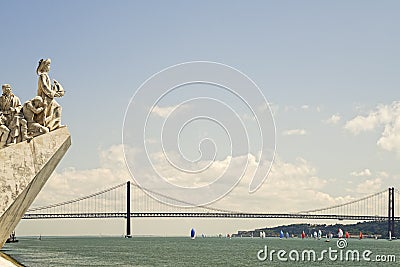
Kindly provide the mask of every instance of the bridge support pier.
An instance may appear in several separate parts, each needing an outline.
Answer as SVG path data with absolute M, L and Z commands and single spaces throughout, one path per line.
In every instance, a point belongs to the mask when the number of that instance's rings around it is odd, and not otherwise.
M 395 224 L 395 219 L 394 212 L 395 214 L 394 193 L 394 187 L 390 188 L 389 188 L 388 207 L 388 238 L 391 239 L 393 238 L 391 237 L 395 237 L 395 232 L 394 228 Z
M 131 238 L 132 237 L 131 232 L 131 222 L 130 199 L 130 181 L 127 182 L 126 200 L 126 233 L 125 237 L 127 238 Z

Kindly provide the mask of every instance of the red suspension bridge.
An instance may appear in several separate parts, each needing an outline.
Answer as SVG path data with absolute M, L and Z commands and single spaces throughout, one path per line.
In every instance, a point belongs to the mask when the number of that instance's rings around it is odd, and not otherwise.
M 394 215 L 400 213 L 400 191 L 396 189 L 392 188 L 346 203 L 329 207 L 299 212 L 287 213 L 253 213 L 220 209 L 207 206 L 195 206 L 185 202 L 140 187 L 128 181 L 99 192 L 75 199 L 55 204 L 39 207 L 35 207 L 28 210 L 22 219 L 43 219 L 66 218 L 125 218 L 127 221 L 127 227 L 126 232 L 127 236 L 131 236 L 131 217 L 183 217 L 206 218 L 272 218 L 305 219 L 345 220 L 364 221 L 388 221 L 388 235 L 394 236 L 395 232 L 394 226 L 396 221 L 400 221 L 400 217 Z M 156 196 L 158 200 L 153 199 L 149 194 Z M 182 206 L 190 206 L 187 208 L 182 208 Z

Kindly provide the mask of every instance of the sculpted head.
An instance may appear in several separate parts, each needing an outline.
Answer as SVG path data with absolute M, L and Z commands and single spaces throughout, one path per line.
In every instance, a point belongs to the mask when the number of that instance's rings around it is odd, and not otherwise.
M 36 71 L 37 73 L 38 74 L 46 72 L 46 73 L 50 71 L 50 69 L 51 59 L 47 58 L 49 59 L 42 59 L 40 60 Z
M 10 96 L 12 93 L 11 85 L 9 84 L 4 84 L 3 83 L 2 88 L 3 95 Z
M 42 97 L 38 96 L 35 97 L 31 100 L 33 105 L 33 106 L 37 107 L 42 105 L 43 104 L 43 100 Z

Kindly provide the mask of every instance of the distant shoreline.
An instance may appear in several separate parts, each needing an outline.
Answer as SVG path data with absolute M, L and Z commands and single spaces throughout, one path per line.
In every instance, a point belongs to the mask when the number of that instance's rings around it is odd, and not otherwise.
M 311 236 L 320 229 L 322 231 L 322 235 L 325 236 L 331 232 L 337 238 L 337 232 L 340 227 L 343 231 L 348 232 L 350 236 L 358 238 L 360 233 L 363 233 L 363 238 L 376 238 L 383 239 L 387 238 L 387 221 L 369 221 L 367 222 L 358 222 L 354 224 L 343 224 L 339 223 L 327 225 L 328 224 L 311 224 L 303 223 L 284 225 L 279 226 L 262 228 L 251 230 L 241 230 L 231 236 L 234 237 L 259 237 L 261 232 L 267 237 L 280 237 L 280 232 L 287 233 L 292 237 L 300 237 L 302 232 L 304 232 L 306 236 Z M 398 229 L 399 222 L 395 222 L 395 229 Z M 397 233 L 394 233 L 393 237 L 396 236 Z

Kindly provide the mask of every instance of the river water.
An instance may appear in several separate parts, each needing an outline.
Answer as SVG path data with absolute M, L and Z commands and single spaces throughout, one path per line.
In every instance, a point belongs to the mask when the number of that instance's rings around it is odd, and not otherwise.
M 20 242 L 12 244 L 6 244 L 1 251 L 10 255 L 26 266 L 38 266 L 42 267 L 51 266 L 365 266 L 399 266 L 400 260 L 400 240 L 394 241 L 366 239 L 362 240 L 352 239 L 347 240 L 347 246 L 339 250 L 336 238 L 330 241 L 309 239 L 302 240 L 297 238 L 291 239 L 261 238 L 224 238 L 212 237 L 191 239 L 186 237 L 134 237 L 130 239 L 119 237 L 43 237 L 41 241 L 36 238 L 19 238 Z M 359 256 L 359 261 L 357 261 L 357 252 Z M 313 257 L 315 251 L 315 262 Z M 377 263 L 378 260 L 385 261 Z

